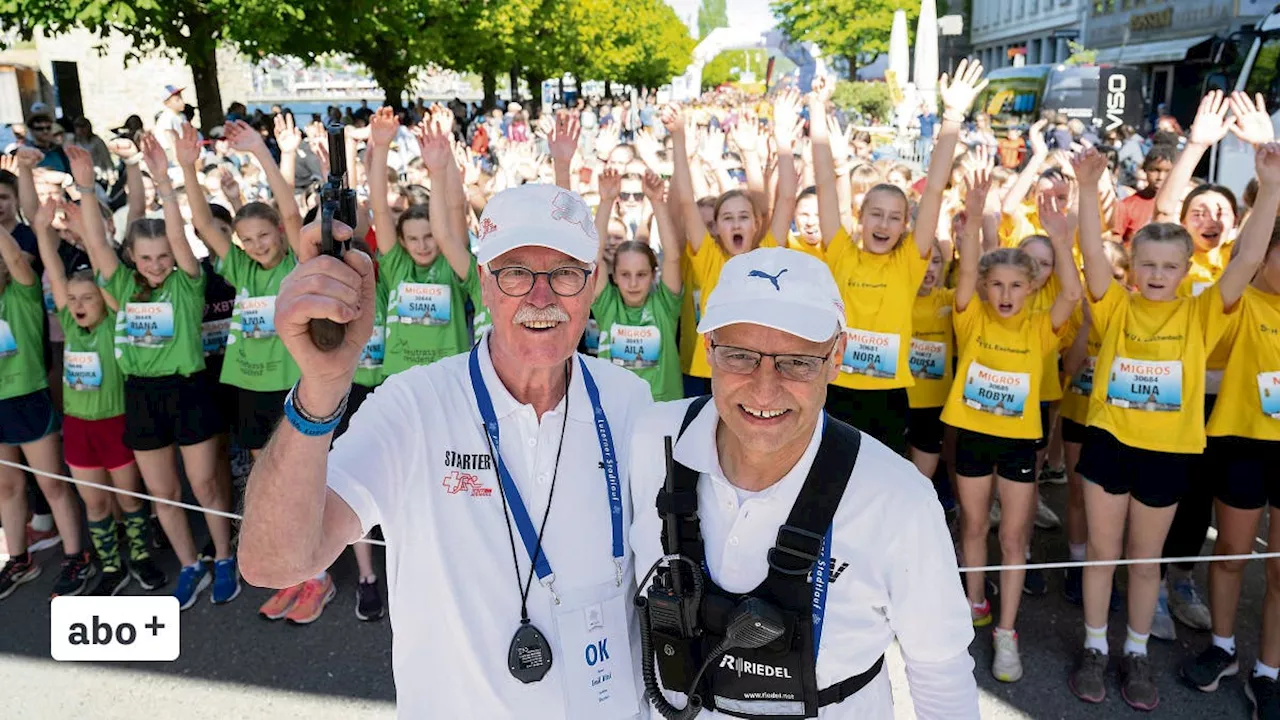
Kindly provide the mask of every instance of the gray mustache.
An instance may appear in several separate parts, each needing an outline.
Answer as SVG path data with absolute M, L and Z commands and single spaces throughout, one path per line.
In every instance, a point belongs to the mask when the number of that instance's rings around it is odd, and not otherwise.
M 539 308 L 529 305 L 522 305 L 517 312 L 512 323 L 519 324 L 534 322 L 569 322 L 569 316 L 561 307 L 555 305 Z

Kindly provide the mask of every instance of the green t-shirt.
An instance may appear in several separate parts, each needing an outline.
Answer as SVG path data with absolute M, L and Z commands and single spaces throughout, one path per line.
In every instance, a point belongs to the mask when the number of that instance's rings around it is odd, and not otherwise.
M 43 360 L 44 309 L 41 285 L 37 282 L 23 286 L 11 276 L 0 297 L 0 399 L 7 399 L 32 393 L 47 387 L 47 375 Z
M 671 292 L 664 283 L 658 282 L 648 296 L 643 306 L 636 308 L 626 306 L 616 285 L 610 283 L 591 307 L 600 330 L 598 356 L 634 372 L 649 383 L 655 401 L 679 400 L 684 396 L 677 342 L 677 325 L 680 313 L 682 296 Z
M 471 346 L 465 315 L 465 302 L 469 296 L 478 308 L 480 304 L 480 287 L 475 260 L 471 259 L 467 278 L 459 278 L 442 252 L 430 266 L 418 267 L 407 252 L 398 244 L 379 261 L 379 281 L 387 289 L 385 377 L 419 365 L 427 365 L 443 358 L 467 351 Z
M 298 381 L 301 372 L 276 333 L 274 322 L 275 302 L 281 282 L 296 266 L 296 256 L 290 250 L 274 268 L 266 269 L 233 244 L 225 255 L 217 261 L 216 270 L 237 292 L 230 324 L 221 379 L 222 383 L 252 391 L 265 392 L 287 390 Z
M 376 289 L 377 299 L 375 306 L 375 315 L 373 331 L 361 355 L 354 378 L 356 384 L 371 388 L 379 386 L 385 378 L 383 367 L 385 358 L 386 342 L 385 334 L 386 322 L 387 290 L 383 283 L 379 282 Z
M 160 287 L 152 289 L 146 297 L 135 298 L 141 287 L 141 280 L 132 269 L 122 264 L 108 281 L 100 273 L 97 282 L 119 302 L 115 332 L 116 355 L 121 369 L 126 376 L 161 377 L 176 375 L 188 376 L 205 369 L 202 336 L 202 324 L 206 278 L 203 272 L 193 278 L 176 266 Z
M 64 308 L 57 312 L 57 318 L 65 336 L 63 359 L 63 410 L 66 415 L 84 420 L 100 420 L 124 414 L 124 399 L 123 376 L 115 356 L 115 338 L 112 318 L 106 317 L 91 329 L 85 329 L 77 325 L 70 311 Z

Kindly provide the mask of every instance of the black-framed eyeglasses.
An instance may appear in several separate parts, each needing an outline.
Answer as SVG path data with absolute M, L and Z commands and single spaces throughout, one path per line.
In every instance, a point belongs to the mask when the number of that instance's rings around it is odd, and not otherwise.
M 30 126 L 31 130 L 38 132 L 47 131 L 52 129 L 52 124 L 34 124 Z
M 741 375 L 750 375 L 758 368 L 765 357 L 772 358 L 775 371 L 786 379 L 798 382 L 811 382 L 819 376 L 838 340 L 837 338 L 828 349 L 825 357 L 805 354 L 782 354 L 764 353 L 754 350 L 718 344 L 712 341 L 712 358 L 715 365 L 726 372 Z
M 593 269 L 574 266 L 561 266 L 550 271 L 538 272 L 519 266 L 511 266 L 490 270 L 495 277 L 499 290 L 510 297 L 522 297 L 531 293 L 539 276 L 545 276 L 553 293 L 562 297 L 576 296 L 584 290 Z
M 622 200 L 627 201 L 638 201 L 644 198 L 644 192 L 620 192 L 618 197 Z

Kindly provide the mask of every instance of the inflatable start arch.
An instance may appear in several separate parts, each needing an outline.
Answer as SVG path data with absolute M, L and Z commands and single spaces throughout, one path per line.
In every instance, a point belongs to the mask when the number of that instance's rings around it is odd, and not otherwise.
M 800 90 L 807 92 L 816 73 L 826 71 L 820 51 L 813 43 L 791 43 L 777 29 L 761 32 L 729 28 L 716 28 L 693 50 L 693 60 L 686 72 L 672 80 L 672 94 L 674 99 L 685 101 L 700 95 L 701 78 L 704 67 L 721 52 L 728 50 L 765 49 L 785 56 L 798 66 Z

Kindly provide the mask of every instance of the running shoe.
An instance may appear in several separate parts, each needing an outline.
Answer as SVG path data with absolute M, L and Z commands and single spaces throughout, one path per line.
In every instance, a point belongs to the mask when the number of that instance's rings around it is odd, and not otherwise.
M 992 624 L 992 616 L 989 601 L 984 601 L 982 605 L 978 607 L 971 605 L 971 613 L 972 625 L 975 627 L 984 627 Z
M 1122 658 L 1120 666 L 1121 694 L 1126 703 L 1136 710 L 1147 711 L 1154 710 L 1159 704 L 1159 696 L 1157 687 L 1153 678 L 1148 656 L 1130 653 Z
M 167 584 L 167 575 L 149 555 L 142 557 L 129 559 L 129 573 L 139 584 L 144 590 L 155 590 Z
M 1215 692 L 1223 678 L 1237 675 L 1239 671 L 1237 656 L 1229 653 L 1212 643 L 1207 649 L 1195 657 L 1189 658 L 1181 665 L 1180 674 L 1190 685 L 1203 692 Z
M 376 621 L 383 617 L 385 611 L 381 595 L 376 580 L 367 583 L 362 580 L 357 585 L 357 599 L 355 613 L 358 619 L 362 621 Z
M 259 615 L 268 620 L 278 620 L 284 618 L 291 608 L 303 588 L 303 584 L 298 584 L 277 591 L 270 599 L 259 608 Z
M 1176 640 L 1176 630 L 1169 609 L 1169 599 L 1166 584 L 1161 582 L 1155 611 L 1150 632 L 1151 636 L 1161 640 L 1172 641 Z
M 1019 655 L 1017 633 L 1004 633 L 993 631 L 994 656 L 991 671 L 993 676 L 999 681 L 1008 683 L 1017 682 L 1023 676 L 1023 670 Z
M 1056 485 L 1065 485 L 1067 481 L 1065 465 L 1054 468 L 1046 465 L 1041 468 L 1038 479 L 1040 483 Z
M 97 568 L 94 564 L 87 550 L 78 553 L 64 556 L 59 574 L 50 597 L 79 595 L 85 591 L 91 578 L 97 574 Z
M 202 592 L 212 584 L 213 577 L 209 570 L 201 562 L 191 566 L 183 567 L 179 574 L 174 595 L 179 601 L 181 610 L 186 610 L 193 606 Z
M 128 584 L 130 580 L 130 574 L 119 568 L 103 568 L 97 585 L 88 594 L 92 596 L 114 596 L 120 593 Z
M 211 595 L 211 602 L 215 604 L 225 604 L 235 599 L 241 593 L 241 585 L 236 558 L 231 558 L 214 561 L 213 578 L 213 587 Z
M 285 618 L 288 622 L 298 625 L 310 624 L 318 619 L 327 605 L 336 596 L 336 586 L 331 577 L 326 573 L 323 580 L 310 579 L 303 583 L 302 589 Z
M 1034 523 L 1036 528 L 1047 530 L 1053 530 L 1061 527 L 1061 522 L 1057 514 L 1045 504 L 1043 497 L 1037 497 L 1037 505 L 1036 514 Z
M 1075 669 L 1069 677 L 1069 688 L 1076 697 L 1083 701 L 1094 704 L 1103 702 L 1106 696 L 1105 673 L 1109 658 L 1097 649 L 1085 648 Z
M 54 547 L 60 543 L 61 539 L 56 529 L 45 531 L 36 530 L 28 523 L 26 527 L 26 541 L 28 552 L 37 552 Z
M 1041 596 L 1047 594 L 1048 589 L 1047 584 L 1047 580 L 1043 572 L 1039 569 L 1030 569 L 1025 572 L 1024 579 L 1023 594 L 1030 596 Z
M 40 566 L 32 561 L 31 555 L 29 551 L 22 557 L 11 557 L 0 569 L 0 600 L 5 599 L 15 591 L 19 585 L 23 584 L 35 579 L 40 575 L 42 570 Z
M 1170 572 L 1166 579 L 1169 589 L 1169 606 L 1173 617 L 1191 629 L 1202 631 L 1210 630 L 1212 624 L 1209 610 L 1197 588 L 1194 579 L 1189 575 L 1183 575 Z
M 1261 676 L 1255 675 L 1245 684 L 1244 691 L 1253 709 L 1253 720 L 1280 720 L 1280 689 L 1276 680 Z

